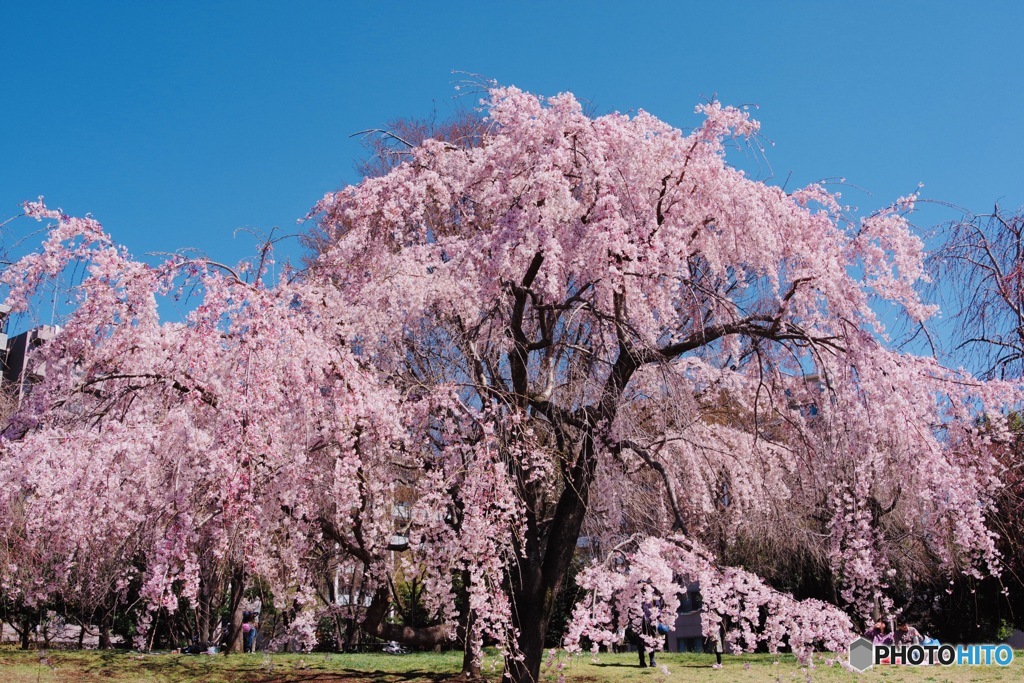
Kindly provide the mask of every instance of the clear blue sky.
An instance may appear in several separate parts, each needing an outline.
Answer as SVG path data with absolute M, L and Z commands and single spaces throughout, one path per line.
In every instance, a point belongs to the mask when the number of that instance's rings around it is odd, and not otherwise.
M 792 173 L 789 187 L 837 175 L 870 192 L 846 190 L 847 200 L 866 209 L 882 205 L 924 183 L 924 195 L 984 212 L 997 200 L 1014 209 L 1024 203 L 1024 2 L 907 2 L 563 2 L 288 2 L 9 2 L 0 3 L 0 218 L 14 215 L 22 201 L 41 195 L 74 215 L 90 212 L 136 254 L 196 246 L 218 259 L 234 262 L 250 253 L 252 240 L 231 236 L 236 227 L 295 229 L 295 222 L 325 192 L 357 180 L 353 166 L 362 151 L 350 134 L 401 116 L 422 116 L 451 109 L 458 69 L 545 94 L 568 90 L 592 103 L 597 112 L 643 108 L 684 129 L 695 124 L 694 105 L 714 93 L 727 104 L 757 103 L 764 133 L 776 144 L 767 152 L 777 183 Z

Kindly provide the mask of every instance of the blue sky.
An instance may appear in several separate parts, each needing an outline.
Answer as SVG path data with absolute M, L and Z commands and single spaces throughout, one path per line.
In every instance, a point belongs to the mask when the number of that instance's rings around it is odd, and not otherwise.
M 401 117 L 450 111 L 460 70 L 546 94 L 570 90 L 601 113 L 643 108 L 684 129 L 697 123 L 693 105 L 714 94 L 727 104 L 758 104 L 774 181 L 793 187 L 823 178 L 846 177 L 845 199 L 865 209 L 876 208 L 924 183 L 924 196 L 985 212 L 996 200 L 1013 209 L 1024 203 L 1024 54 L 1018 42 L 1024 23 L 1024 2 L 989 2 L 975 8 L 963 2 L 647 2 L 379 2 L 175 2 L 26 2 L 0 4 L 0 218 L 16 214 L 21 202 L 41 195 L 70 214 L 90 212 L 137 255 L 194 246 L 225 262 L 251 254 L 252 238 L 232 236 L 237 227 L 297 229 L 296 222 L 322 194 L 357 180 L 353 165 L 362 148 L 349 134 Z M 940 215 L 925 212 L 918 221 L 925 228 Z

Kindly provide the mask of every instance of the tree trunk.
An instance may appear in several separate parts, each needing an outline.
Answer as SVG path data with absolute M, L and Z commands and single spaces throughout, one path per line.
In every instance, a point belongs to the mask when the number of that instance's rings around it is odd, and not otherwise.
M 461 674 L 461 678 L 476 680 L 481 678 L 480 662 L 474 651 L 473 645 L 475 626 L 473 618 L 473 613 L 468 608 L 468 597 L 466 601 L 467 607 L 462 610 L 463 614 L 460 615 L 460 627 L 463 644 L 463 660 Z M 469 573 L 464 571 L 464 575 Z
M 80 627 L 80 631 L 78 636 L 77 647 L 78 650 L 82 650 L 84 646 L 84 639 L 87 631 L 86 627 L 83 623 Z
M 468 570 L 461 570 L 462 592 L 457 636 L 463 645 L 463 661 L 461 673 L 465 679 L 481 679 L 480 662 L 474 651 L 475 625 L 474 615 L 470 607 L 469 595 L 466 589 L 470 580 Z
M 22 627 L 19 632 L 20 638 L 20 648 L 23 650 L 30 650 L 31 623 L 27 620 L 22 620 Z
M 593 437 L 586 431 L 581 440 L 578 455 L 572 467 L 565 472 L 566 484 L 557 504 L 553 518 L 541 529 L 533 510 L 528 510 L 525 555 L 520 558 L 520 565 L 513 577 L 513 622 L 519 633 L 517 644 L 522 660 L 506 658 L 506 673 L 514 683 L 539 683 L 544 644 L 558 594 L 561 590 L 574 557 L 589 499 L 589 489 L 596 473 L 596 461 Z M 521 489 L 528 501 L 533 500 L 530 491 Z M 562 453 L 567 451 L 564 442 L 561 446 Z
M 243 616 L 242 603 L 244 588 L 244 573 L 240 566 L 232 569 L 231 582 L 231 597 L 230 601 L 231 615 L 229 640 L 225 649 L 225 654 L 242 652 L 243 641 L 242 636 L 242 627 Z
M 346 629 L 345 633 L 346 651 L 364 651 L 363 632 L 359 621 L 349 616 L 346 620 Z
M 468 646 L 464 648 L 462 669 L 461 673 L 463 678 L 470 680 L 479 680 L 482 678 L 479 660 L 473 654 Z
M 522 659 L 506 658 L 505 666 L 507 675 L 514 683 L 537 683 L 540 678 L 540 669 L 543 657 L 543 646 L 547 628 L 547 621 L 541 598 L 532 591 L 521 590 L 516 592 L 515 601 L 516 626 L 520 631 L 517 645 Z
M 211 571 L 201 578 L 200 590 L 197 611 L 197 636 L 200 642 L 207 645 L 212 644 L 214 632 L 217 626 L 216 611 L 214 607 L 214 602 L 220 590 L 219 582 L 215 577 L 215 572 Z
M 106 613 L 101 617 L 101 621 L 99 626 L 98 649 L 110 649 L 113 647 L 111 633 L 113 623 L 112 614 Z

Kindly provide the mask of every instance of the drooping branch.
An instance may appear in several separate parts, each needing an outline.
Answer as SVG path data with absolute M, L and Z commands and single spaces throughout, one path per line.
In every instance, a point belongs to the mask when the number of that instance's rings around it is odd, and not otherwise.
M 682 513 L 674 481 L 665 467 L 648 449 L 629 439 L 616 442 L 610 446 L 610 451 L 617 456 L 627 449 L 637 454 L 652 469 L 661 477 L 672 513 L 673 513 L 675 529 L 685 536 L 688 532 L 688 526 Z

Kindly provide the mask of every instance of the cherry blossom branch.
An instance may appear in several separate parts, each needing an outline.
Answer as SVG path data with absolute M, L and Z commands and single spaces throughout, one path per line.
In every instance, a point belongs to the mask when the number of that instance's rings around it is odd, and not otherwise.
M 657 472 L 662 480 L 674 519 L 675 528 L 680 534 L 688 535 L 688 527 L 681 510 L 673 479 L 664 466 L 648 449 L 631 440 L 622 440 L 610 445 L 610 451 L 614 454 L 619 455 L 623 449 L 629 449 L 641 457 L 647 465 Z

